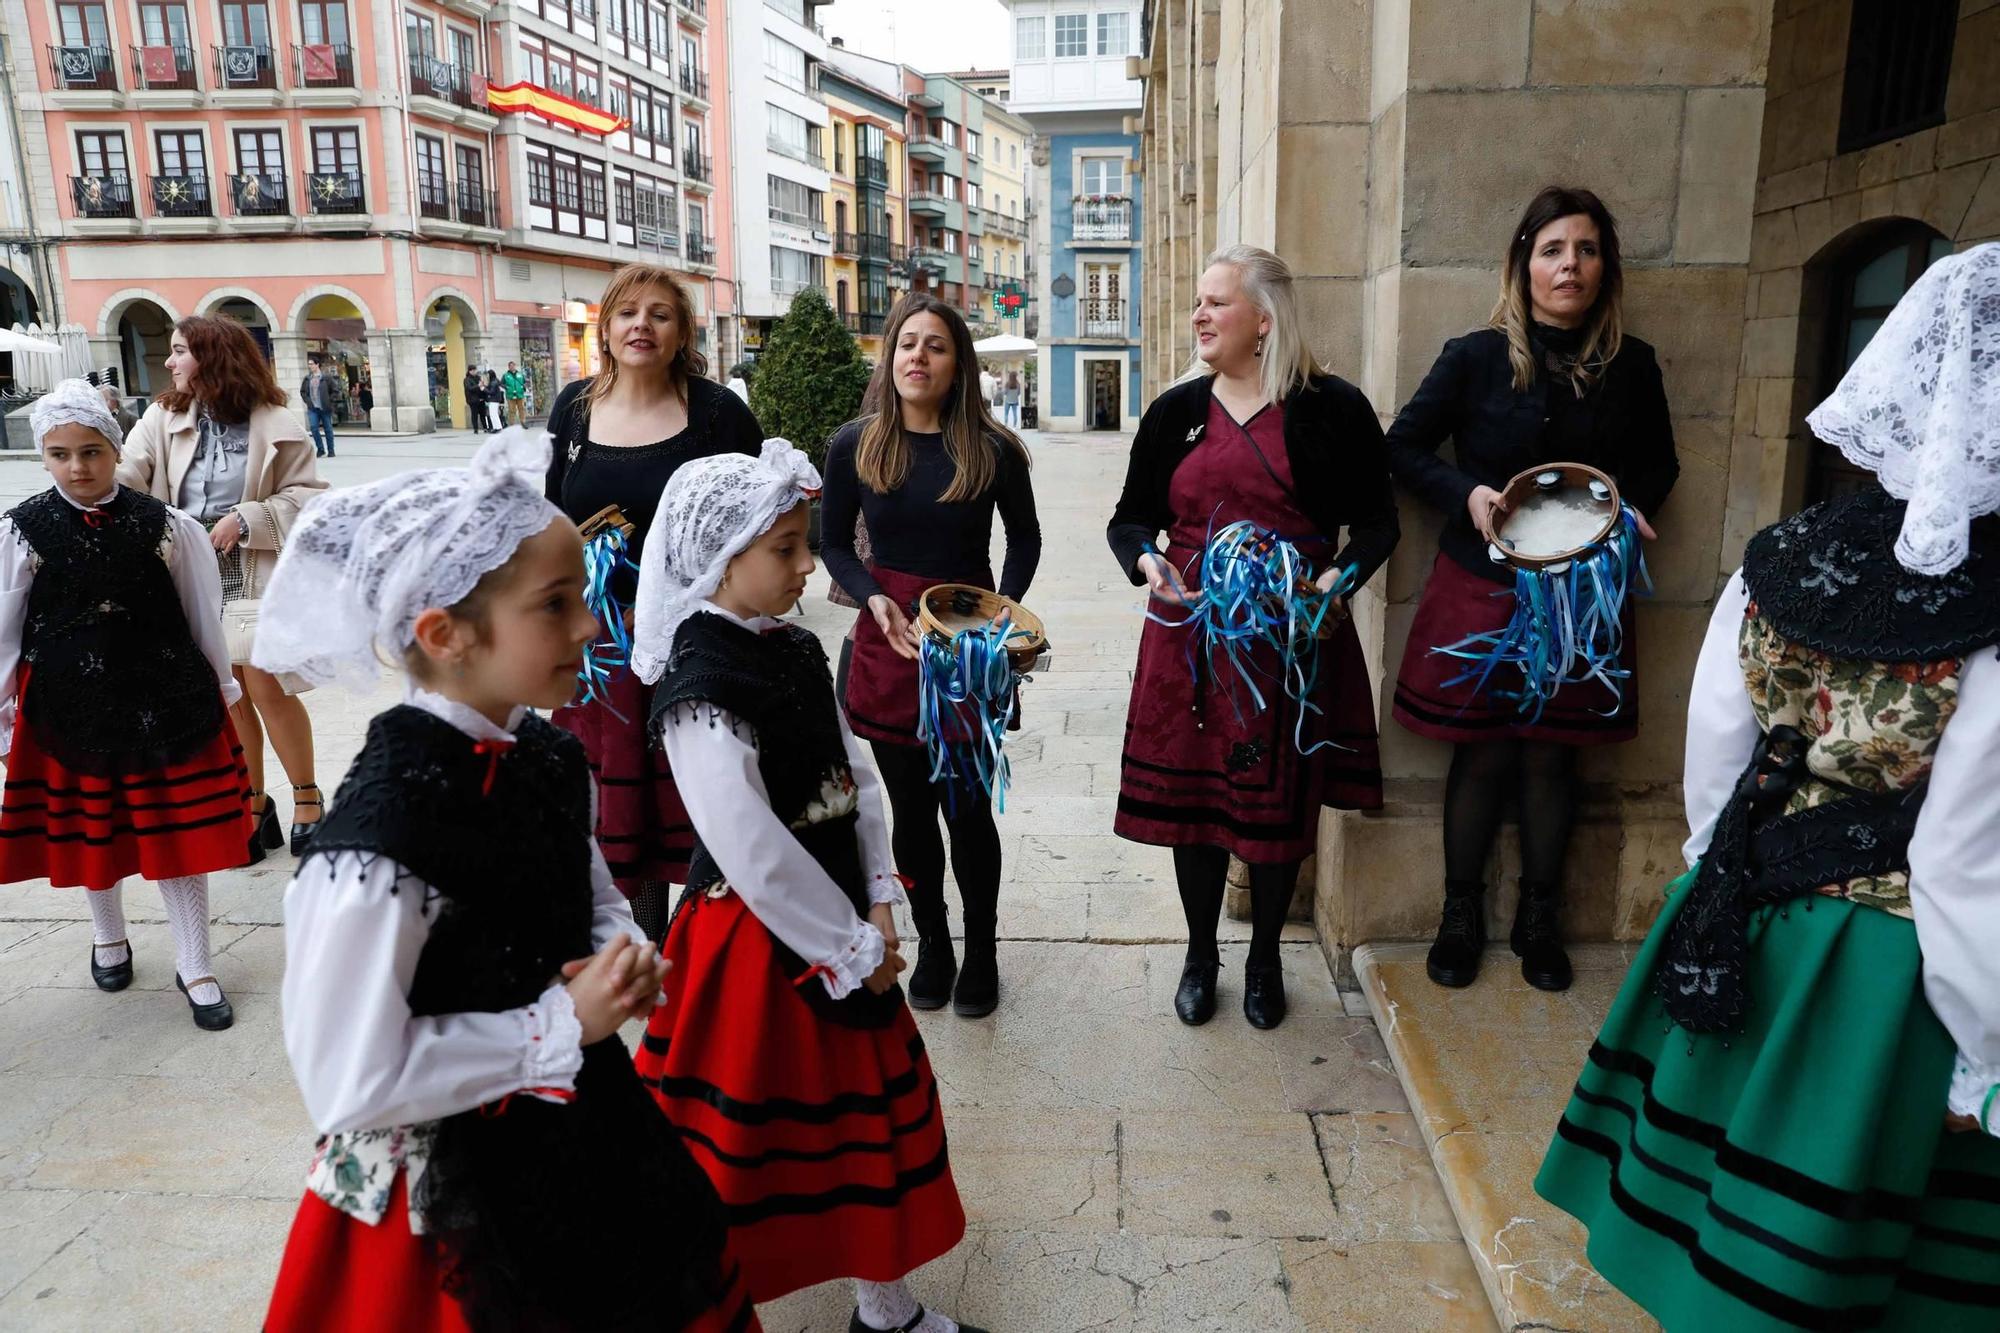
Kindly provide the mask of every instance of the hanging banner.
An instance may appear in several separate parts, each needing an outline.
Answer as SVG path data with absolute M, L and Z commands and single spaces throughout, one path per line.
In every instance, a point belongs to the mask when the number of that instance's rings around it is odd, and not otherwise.
M 582 132 L 603 136 L 628 128 L 631 123 L 628 119 L 522 80 L 514 85 L 490 86 L 487 90 L 488 109 L 497 114 L 532 114 L 556 124 Z

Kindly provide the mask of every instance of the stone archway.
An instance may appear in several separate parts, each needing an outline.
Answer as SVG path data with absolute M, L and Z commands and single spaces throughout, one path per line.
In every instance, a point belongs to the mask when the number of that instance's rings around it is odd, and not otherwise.
M 446 286 L 432 291 L 423 311 L 428 393 L 438 420 L 460 430 L 474 428 L 474 408 L 468 402 L 462 385 L 468 371 L 481 367 L 485 341 L 475 305 L 464 293 Z
M 292 330 L 301 343 L 307 370 L 316 362 L 335 376 L 342 390 L 333 408 L 334 425 L 368 428 L 371 416 L 363 407 L 364 400 L 372 397 L 373 364 L 369 348 L 373 322 L 365 305 L 354 295 L 338 288 L 309 290 L 293 307 Z
M 181 316 L 167 303 L 148 294 L 130 298 L 106 309 L 104 326 L 116 345 L 122 386 L 129 395 L 150 397 L 171 387 L 171 378 L 166 368 L 172 333 Z
M 281 332 L 274 309 L 259 295 L 246 289 L 230 287 L 217 289 L 207 294 L 198 305 L 199 313 L 232 319 L 247 329 L 267 359 L 274 359 L 274 340 Z

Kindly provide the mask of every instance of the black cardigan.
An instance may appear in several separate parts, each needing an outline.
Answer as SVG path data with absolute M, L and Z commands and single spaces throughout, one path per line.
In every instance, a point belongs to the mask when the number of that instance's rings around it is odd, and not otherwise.
M 748 405 L 724 386 L 706 378 L 691 377 L 687 386 L 688 430 L 696 443 L 686 455 L 688 459 L 736 451 L 757 456 L 765 435 Z M 585 397 L 594 378 L 586 378 L 567 385 L 556 397 L 547 423 L 553 439 L 553 454 L 544 487 L 547 497 L 559 504 L 571 447 L 587 441 L 589 414 Z
M 1543 372 L 1526 392 L 1514 389 L 1506 336 L 1488 327 L 1448 341 L 1428 374 L 1387 432 L 1388 455 L 1397 480 L 1448 516 L 1439 544 L 1462 568 L 1496 582 L 1512 584 L 1513 570 L 1488 560 L 1485 540 L 1474 528 L 1465 503 L 1479 484 L 1502 490 L 1515 474 L 1538 464 L 1562 461 L 1587 463 L 1612 475 L 1624 500 L 1651 520 L 1671 492 L 1679 472 L 1663 379 L 1652 347 L 1626 334 L 1619 353 L 1580 402 L 1568 406 L 1583 417 L 1577 429 L 1594 443 L 1584 457 L 1553 457 L 1544 445 L 1543 432 L 1549 421 L 1549 377 Z M 1453 439 L 1456 466 L 1437 455 L 1444 439 Z
M 1323 374 L 1282 402 L 1284 440 L 1298 504 L 1324 536 L 1334 539 L 1344 526 L 1350 536 L 1333 563 L 1356 568 L 1356 586 L 1367 580 L 1392 552 L 1400 532 L 1382 432 L 1372 405 L 1358 388 L 1336 377 Z M 1106 533 L 1111 547 L 1128 578 L 1135 586 L 1144 582 L 1137 560 L 1174 519 L 1169 499 L 1170 481 L 1181 462 L 1193 451 L 1206 424 L 1212 400 L 1212 380 L 1207 375 L 1169 387 L 1148 406 L 1134 440 L 1124 487 Z

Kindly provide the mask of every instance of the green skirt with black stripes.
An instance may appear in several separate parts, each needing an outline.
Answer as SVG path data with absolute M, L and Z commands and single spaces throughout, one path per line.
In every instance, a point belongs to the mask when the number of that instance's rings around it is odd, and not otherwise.
M 1841 899 L 1816 896 L 1756 914 L 1749 928 L 1749 1014 L 1742 1034 L 1696 1037 L 1670 1024 L 1654 988 L 1654 973 L 1692 874 L 1670 886 L 1667 907 L 1639 953 L 1586 1063 L 1536 1181 L 1536 1191 L 1588 1227 L 1588 1258 L 1603 1276 L 1673 1331 L 1922 1328 L 1927 1332 L 2000 1329 L 2000 1138 L 1944 1131 L 1945 1101 L 1955 1046 L 1924 1000 L 1917 936 L 1911 921 Z

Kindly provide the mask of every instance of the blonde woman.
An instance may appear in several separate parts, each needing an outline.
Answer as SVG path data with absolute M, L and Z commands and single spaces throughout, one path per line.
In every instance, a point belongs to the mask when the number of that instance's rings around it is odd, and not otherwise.
M 694 344 L 697 332 L 689 295 L 669 269 L 635 263 L 615 272 L 601 299 L 599 322 L 600 373 L 565 387 L 554 402 L 548 426 L 555 445 L 545 495 L 578 524 L 614 504 L 634 526 L 630 549 L 632 568 L 618 575 L 615 592 L 629 606 L 636 589 L 636 568 L 666 483 L 682 463 L 727 451 L 758 455 L 763 435 L 747 405 L 707 376 L 706 360 Z M 584 742 L 598 786 L 597 836 L 613 875 L 649 937 L 658 940 L 666 927 L 668 883 L 684 882 L 694 833 L 663 753 L 648 745 L 646 730 L 652 692 L 626 667 L 614 672 L 604 697 L 560 709 L 553 719 Z
M 1323 590 L 1347 567 L 1356 587 L 1384 563 L 1400 536 L 1379 422 L 1362 391 L 1321 369 L 1303 341 L 1290 269 L 1278 256 L 1255 246 L 1231 246 L 1214 254 L 1199 281 L 1193 317 L 1197 356 L 1184 377 L 1149 405 L 1133 444 L 1125 485 L 1107 533 L 1127 578 L 1150 589 L 1153 608 L 1170 620 L 1180 613 L 1209 532 L 1244 519 L 1281 534 L 1314 563 Z M 1126 730 L 1114 831 L 1132 841 L 1171 847 L 1190 940 L 1175 1012 L 1190 1026 L 1207 1022 L 1214 1012 L 1220 963 L 1216 935 L 1230 854 L 1250 865 L 1254 936 L 1245 970 L 1244 1011 L 1253 1027 L 1274 1028 L 1287 1012 L 1277 945 L 1302 860 L 1315 846 L 1320 808 L 1379 808 L 1381 791 L 1372 698 L 1358 636 L 1344 615 L 1320 650 L 1317 692 L 1302 724 L 1307 749 L 1326 739 L 1338 744 L 1305 756 L 1295 738 L 1301 707 L 1268 688 L 1270 707 L 1258 712 L 1235 682 L 1201 672 L 1192 629 L 1149 620 L 1142 635 Z M 1282 676 L 1275 653 L 1259 648 L 1252 666 L 1271 682 Z
M 1431 650 L 1505 625 L 1513 613 L 1513 569 L 1488 558 L 1488 545 L 1504 510 L 1500 491 L 1517 472 L 1546 462 L 1581 462 L 1610 473 L 1640 517 L 1643 536 L 1679 472 L 1661 374 L 1651 347 L 1622 329 L 1622 272 L 1615 220 L 1588 190 L 1549 187 L 1528 204 L 1508 247 L 1500 296 L 1488 327 L 1450 341 L 1387 435 L 1396 478 L 1447 516 L 1439 551 L 1413 621 L 1395 690 L 1394 717 L 1407 731 L 1455 745 L 1444 801 L 1445 906 L 1428 973 L 1440 986 L 1466 986 L 1475 979 L 1485 938 L 1484 874 L 1503 808 L 1519 799 L 1522 880 L 1511 942 L 1529 984 L 1556 992 L 1569 986 L 1572 972 L 1558 933 L 1562 872 L 1573 819 L 1575 748 L 1627 741 L 1637 734 L 1636 680 L 1626 682 L 1621 702 L 1597 681 L 1563 688 L 1532 722 L 1518 713 L 1515 701 L 1454 680 L 1464 663 Z M 1624 667 L 1633 666 L 1635 639 L 1627 626 Z M 1436 456 L 1446 437 L 1454 440 L 1454 463 Z

